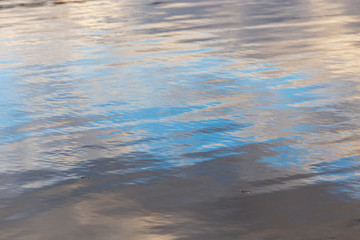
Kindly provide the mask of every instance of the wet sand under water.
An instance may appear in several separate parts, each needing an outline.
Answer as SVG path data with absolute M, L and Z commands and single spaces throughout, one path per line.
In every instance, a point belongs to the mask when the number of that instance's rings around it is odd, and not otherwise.
M 233 186 L 212 180 L 210 176 L 202 175 L 202 167 L 184 169 L 180 172 L 187 176 L 167 176 L 162 181 L 144 184 L 137 184 L 118 189 L 119 179 L 85 180 L 70 181 L 64 184 L 27 194 L 11 202 L 7 208 L 1 211 L 2 220 L 1 225 L 2 239 L 25 239 L 31 240 L 60 239 L 203 239 L 357 239 L 360 228 L 360 219 L 356 211 L 359 207 L 359 202 L 343 200 L 327 190 L 342 187 L 333 183 L 326 183 L 302 186 L 286 191 L 257 192 L 246 194 L 241 193 L 243 183 Z
M 258 164 L 246 165 L 240 157 L 229 157 L 199 164 L 192 167 L 186 167 L 174 170 L 150 171 L 133 174 L 129 177 L 112 176 L 73 180 L 25 194 L 20 197 L 10 200 L 7 206 L 1 209 L 1 239 L 27 239 L 31 240 L 62 239 L 214 239 L 357 239 L 360 228 L 360 219 L 358 213 L 360 202 L 348 199 L 345 194 L 340 194 L 336 191 L 342 188 L 342 184 L 329 183 L 290 185 L 310 176 L 275 177 L 270 180 L 266 179 L 250 180 L 253 174 L 260 176 L 269 170 Z M 245 189 L 252 189 L 253 193 L 241 193 Z M 248 168 L 257 169 L 251 173 L 245 173 Z M 242 178 L 237 178 L 237 172 L 246 171 L 241 174 Z M 278 176 L 282 173 L 273 171 L 273 176 Z M 152 180 L 141 182 L 141 179 L 152 179 Z M 130 183 L 123 186 L 123 182 Z M 289 185 L 284 187 L 284 182 Z

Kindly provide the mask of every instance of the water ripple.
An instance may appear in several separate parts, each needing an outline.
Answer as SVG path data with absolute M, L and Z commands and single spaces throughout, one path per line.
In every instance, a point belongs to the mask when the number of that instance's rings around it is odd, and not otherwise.
M 0 80 L 0 130 L 1 174 L 0 200 L 73 180 L 85 175 L 95 177 L 94 189 L 118 189 L 129 186 L 173 181 L 171 175 L 188 182 L 203 177 L 225 195 L 242 185 L 253 189 L 258 193 L 270 193 L 327 183 L 335 193 L 344 192 L 357 199 L 360 120 L 359 122 L 359 34 L 360 18 L 354 2 L 294 1 L 183 1 L 66 1 L 4 1 L 0 2 Z

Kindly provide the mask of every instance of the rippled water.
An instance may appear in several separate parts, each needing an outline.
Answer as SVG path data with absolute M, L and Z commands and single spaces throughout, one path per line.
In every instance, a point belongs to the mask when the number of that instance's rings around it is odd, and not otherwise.
M 152 1 L 148 0 L 40 1 L 0 0 L 0 239 L 52 240 L 57 239 L 197 239 L 358 239 L 360 230 L 360 161 L 360 32 L 360 4 L 356 1 L 311 0 L 307 1 L 181 0 Z

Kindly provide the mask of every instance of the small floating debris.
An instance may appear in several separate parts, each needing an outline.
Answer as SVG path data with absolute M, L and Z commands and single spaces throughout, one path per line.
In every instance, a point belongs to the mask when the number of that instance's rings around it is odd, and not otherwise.
M 84 176 L 82 177 L 79 178 L 81 179 L 90 179 L 90 177 Z
M 249 190 L 242 190 L 241 193 L 253 193 L 255 191 Z

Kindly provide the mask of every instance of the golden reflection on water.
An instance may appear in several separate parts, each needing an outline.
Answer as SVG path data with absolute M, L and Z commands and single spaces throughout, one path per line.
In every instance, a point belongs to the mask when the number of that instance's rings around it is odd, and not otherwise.
M 309 236 L 351 238 L 355 228 L 349 227 L 346 234 L 329 226 L 355 225 L 353 211 L 358 202 L 357 192 L 359 145 L 359 36 L 360 17 L 352 10 L 359 5 L 350 1 L 336 2 L 313 0 L 299 2 L 261 1 L 200 1 L 196 2 L 104 1 L 100 0 L 59 4 L 49 1 L 40 6 L 30 7 L 19 4 L 11 8 L 0 8 L 0 57 L 0 75 L 2 79 L 0 107 L 4 117 L 0 124 L 2 136 L 0 148 L 2 158 L 0 198 L 6 200 L 1 211 L 2 239 L 58 239 L 65 232 L 68 239 L 193 239 L 225 239 L 229 236 L 242 236 L 246 239 L 259 239 L 272 236 L 276 239 L 295 239 L 304 229 L 298 226 L 308 219 Z M 79 183 L 74 179 L 91 174 L 92 181 Z M 254 190 L 255 195 L 243 196 L 240 190 Z M 317 202 L 329 203 L 329 209 L 317 206 Z M 345 214 L 332 209 L 339 205 L 344 207 Z M 316 231 L 310 224 L 316 225 L 325 231 Z
M 358 15 L 346 15 L 346 3 L 330 3 L 326 1 L 308 1 L 299 5 L 295 10 L 288 6 L 279 6 L 289 11 L 280 13 L 284 18 L 293 13 L 293 19 L 282 21 L 265 21 L 269 14 L 250 15 L 261 5 L 231 2 L 166 3 L 153 7 L 124 2 L 98 1 L 73 3 L 56 6 L 49 5 L 33 8 L 3 9 L 2 14 L 3 23 L 2 55 L 22 66 L 59 64 L 52 72 L 43 68 L 34 75 L 34 68 L 21 68 L 22 79 L 13 87 L 13 91 L 20 92 L 23 105 L 47 118 L 49 108 L 56 106 L 56 115 L 71 115 L 81 107 L 84 114 L 105 115 L 100 108 L 93 109 L 95 103 L 106 103 L 114 99 L 135 99 L 145 108 L 163 104 L 175 107 L 183 105 L 204 106 L 216 98 L 217 104 L 172 116 L 162 118 L 163 122 L 178 121 L 204 121 L 222 117 L 239 124 L 252 123 L 248 127 L 228 133 L 233 137 L 254 142 L 270 141 L 274 139 L 296 137 L 296 143 L 289 145 L 296 149 L 307 149 L 300 157 L 307 161 L 329 161 L 358 155 L 357 139 L 353 137 L 358 133 L 357 115 L 345 110 L 346 104 L 338 119 L 331 115 L 326 121 L 317 119 L 317 114 L 305 109 L 330 106 L 344 102 L 357 102 L 359 85 L 356 76 L 359 72 L 358 55 L 359 34 L 351 25 L 360 23 Z M 37 169 L 39 164 L 35 159 L 50 146 L 41 144 L 34 133 L 33 139 L 7 143 L 4 152 L 18 152 L 20 147 L 26 156 L 19 163 L 24 169 Z M 70 130 L 87 132 L 86 119 L 58 120 L 46 122 L 30 122 L 17 127 L 16 131 L 35 133 L 45 129 L 66 127 Z M 294 130 L 295 126 L 309 124 L 315 121 L 319 124 L 345 123 L 351 125 L 351 130 L 315 131 Z M 133 149 L 129 146 L 120 150 L 112 149 L 107 152 L 91 150 L 85 154 L 72 154 L 66 157 L 66 162 L 75 162 L 88 157 L 118 156 Z M 89 136 L 79 138 L 65 135 L 53 135 L 50 142 L 65 141 L 72 145 L 56 146 L 61 153 L 71 148 L 81 147 Z M 171 75 L 183 67 L 189 74 L 208 75 L 211 80 L 200 83 L 195 89 L 193 83 Z M 293 93 L 300 96 L 297 102 L 287 96 L 277 95 L 282 90 L 303 88 L 322 85 L 326 86 Z M 147 74 L 143 67 L 154 68 L 165 77 L 149 83 L 140 78 Z M 192 63 L 210 57 L 218 59 L 217 65 L 201 69 L 189 67 Z M 89 68 L 109 70 L 104 76 L 113 88 L 103 84 L 98 77 L 88 76 Z M 56 98 L 58 87 L 49 79 L 56 79 L 63 84 L 64 91 L 69 95 L 65 98 Z M 271 80 L 299 73 L 304 76 L 278 82 Z M 229 77 L 219 78 L 225 71 L 239 71 Z M 284 112 L 275 107 L 278 102 L 289 107 Z M 227 85 L 229 89 L 210 89 L 219 84 Z M 34 85 L 45 84 L 42 91 L 34 91 Z M 224 146 L 225 142 L 216 142 L 203 145 Z M 90 68 L 77 63 L 84 60 L 89 61 Z M 140 129 L 136 135 L 143 136 L 147 129 Z M 127 91 L 119 92 L 119 86 L 124 86 Z M 4 69 L 13 63 L 2 63 Z M 254 83 L 247 84 L 247 77 L 251 78 Z M 260 90 L 256 82 L 264 86 Z M 56 101 L 47 102 L 54 97 Z M 320 142 L 332 142 L 327 145 Z M 166 89 L 161 91 L 163 85 Z

